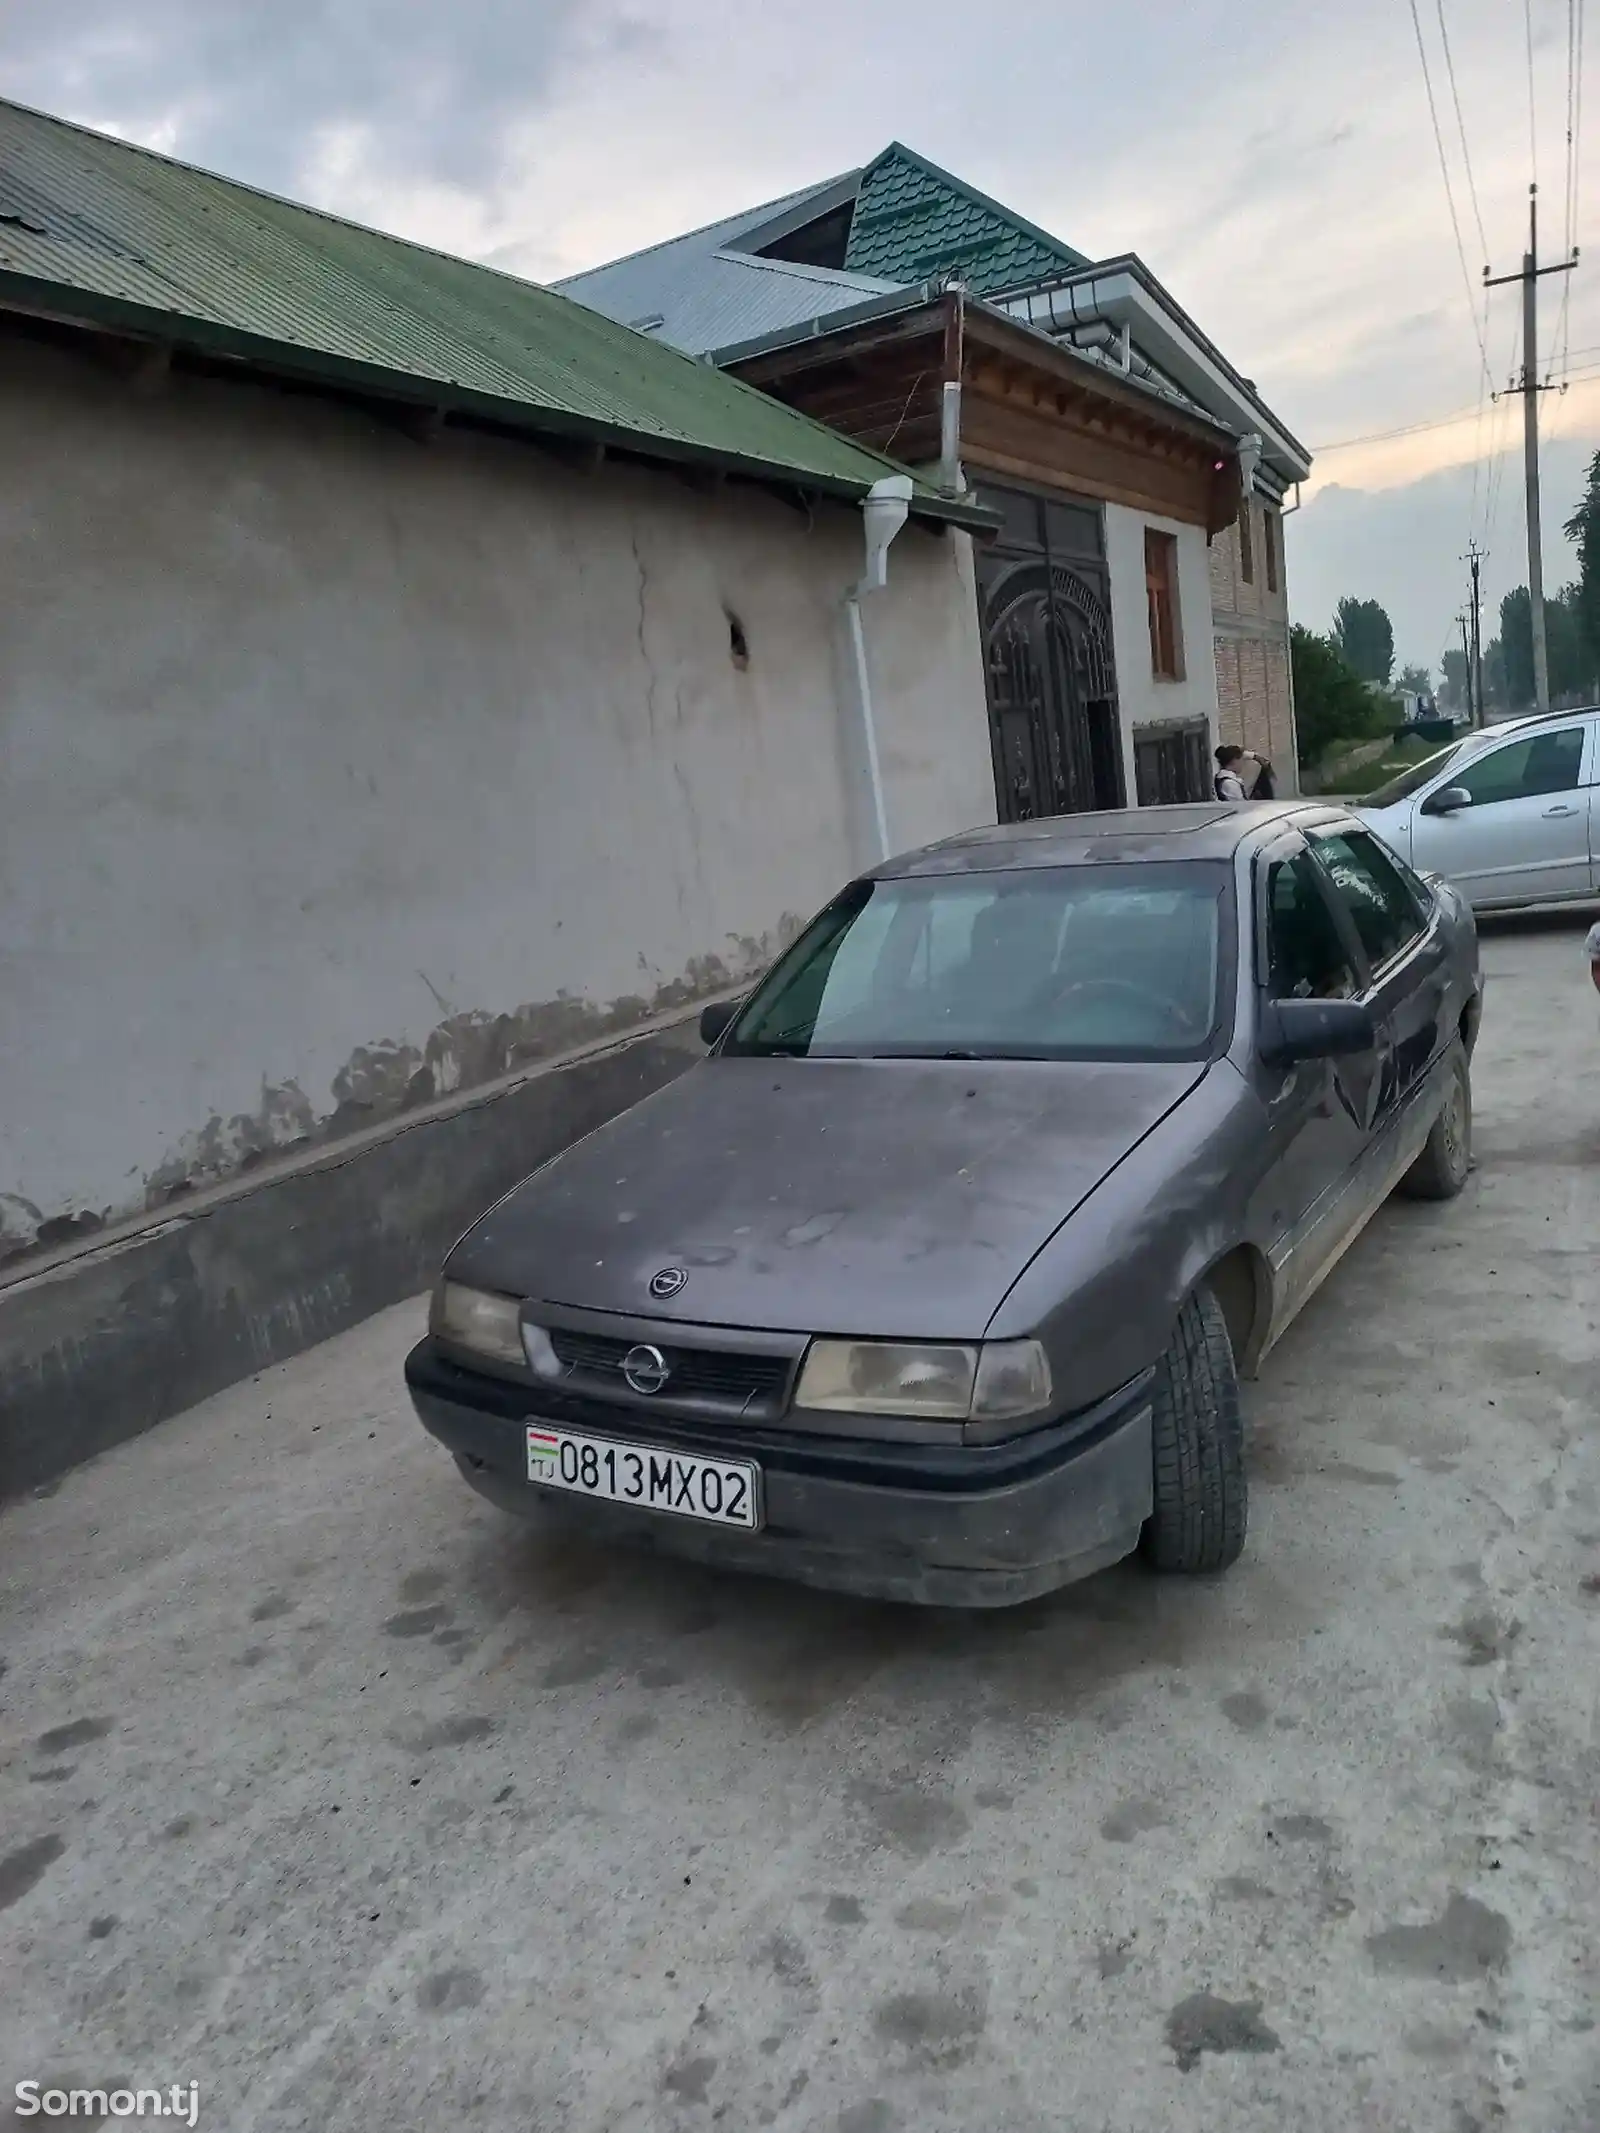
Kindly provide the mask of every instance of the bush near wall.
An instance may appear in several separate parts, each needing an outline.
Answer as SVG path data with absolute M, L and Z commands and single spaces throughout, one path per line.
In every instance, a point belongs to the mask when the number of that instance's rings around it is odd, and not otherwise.
M 1303 769 L 1312 769 L 1335 745 L 1380 737 L 1392 730 L 1398 719 L 1395 701 L 1374 691 L 1361 679 L 1329 638 L 1296 624 L 1291 630 L 1291 655 L 1299 760 Z

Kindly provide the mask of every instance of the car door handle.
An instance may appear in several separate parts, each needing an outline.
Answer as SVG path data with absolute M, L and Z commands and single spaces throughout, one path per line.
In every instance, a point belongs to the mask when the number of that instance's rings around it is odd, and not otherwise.
M 1559 804 L 1550 807 L 1543 811 L 1544 819 L 1573 817 L 1577 815 L 1579 811 L 1576 807 L 1564 804 Z

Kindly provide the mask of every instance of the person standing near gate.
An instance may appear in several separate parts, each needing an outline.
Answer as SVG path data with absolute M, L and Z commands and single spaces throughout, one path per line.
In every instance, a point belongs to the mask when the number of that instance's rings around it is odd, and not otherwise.
M 1269 760 L 1253 755 L 1235 744 L 1223 744 L 1215 750 L 1217 769 L 1213 780 L 1215 797 L 1229 801 L 1242 801 L 1248 798 L 1269 799 L 1276 797 L 1273 768 Z

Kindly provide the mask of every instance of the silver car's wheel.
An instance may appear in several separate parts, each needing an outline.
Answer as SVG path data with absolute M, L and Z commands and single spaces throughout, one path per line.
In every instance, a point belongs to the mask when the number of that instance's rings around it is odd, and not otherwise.
M 1458 1043 L 1452 1053 L 1443 1104 L 1421 1155 L 1399 1184 L 1399 1191 L 1410 1197 L 1426 1199 L 1450 1199 L 1461 1193 L 1472 1168 L 1472 1112 L 1470 1072 L 1464 1048 Z
M 1215 1296 L 1206 1288 L 1187 1299 L 1180 1312 L 1171 1342 L 1157 1367 L 1153 1398 L 1153 1510 L 1140 1538 L 1143 1554 L 1156 1570 L 1183 1573 L 1216 1572 L 1229 1566 L 1238 1558 L 1245 1540 L 1248 1506 L 1238 1382 L 1225 1316 Z

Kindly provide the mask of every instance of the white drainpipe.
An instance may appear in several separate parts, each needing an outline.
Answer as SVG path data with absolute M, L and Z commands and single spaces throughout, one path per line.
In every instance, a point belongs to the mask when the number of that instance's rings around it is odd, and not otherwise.
M 864 575 L 845 593 L 844 606 L 854 668 L 864 756 L 872 808 L 874 845 L 872 864 L 882 863 L 891 853 L 868 662 L 860 604 L 863 597 L 886 586 L 888 549 L 907 519 L 914 484 L 908 475 L 889 475 L 873 485 L 862 505 L 866 550 Z

